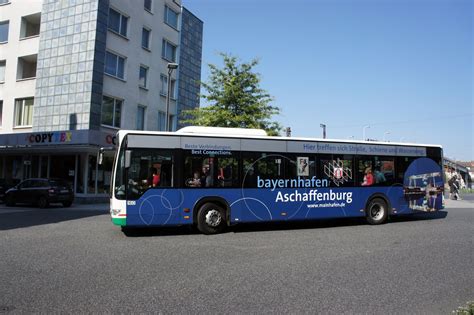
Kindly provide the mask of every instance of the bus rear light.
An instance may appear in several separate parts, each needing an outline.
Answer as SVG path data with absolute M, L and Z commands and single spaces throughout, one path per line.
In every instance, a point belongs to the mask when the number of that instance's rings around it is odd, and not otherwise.
M 190 219 L 190 216 L 184 216 L 184 219 Z
M 185 213 L 189 213 L 190 211 L 190 209 L 189 208 L 185 208 L 183 209 Z
M 282 216 L 286 216 L 288 214 L 286 212 L 282 212 L 281 214 Z

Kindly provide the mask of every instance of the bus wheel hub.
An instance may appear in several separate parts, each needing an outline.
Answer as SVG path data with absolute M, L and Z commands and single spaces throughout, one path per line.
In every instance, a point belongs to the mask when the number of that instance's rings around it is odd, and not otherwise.
M 206 214 L 205 219 L 206 217 L 206 224 L 210 226 L 214 227 L 218 226 L 221 222 L 222 218 L 220 212 L 216 210 L 211 210 Z

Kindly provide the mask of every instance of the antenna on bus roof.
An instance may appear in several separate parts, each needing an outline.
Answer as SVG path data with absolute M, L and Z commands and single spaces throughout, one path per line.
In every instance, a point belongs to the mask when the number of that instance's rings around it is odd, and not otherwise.
M 196 126 L 188 126 L 180 129 L 176 131 L 177 133 L 188 134 L 194 134 L 192 133 L 201 134 L 206 134 L 227 135 L 251 136 L 267 136 L 266 131 L 262 129 L 240 128 L 215 127 Z

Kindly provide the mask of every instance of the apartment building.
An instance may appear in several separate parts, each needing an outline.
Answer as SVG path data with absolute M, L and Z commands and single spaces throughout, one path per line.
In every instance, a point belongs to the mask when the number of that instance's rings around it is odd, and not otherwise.
M 110 185 L 111 157 L 106 158 L 103 165 L 97 165 L 97 149 L 102 146 L 114 146 L 116 133 L 118 129 L 165 130 L 168 87 L 170 83 L 169 130 L 175 130 L 179 124 L 180 110 L 199 106 L 199 86 L 201 63 L 203 22 L 183 7 L 180 0 L 49 0 L 37 1 L 15 0 L 0 0 L 0 179 L 10 181 L 33 177 L 51 177 L 64 179 L 72 184 L 78 197 L 90 198 L 107 194 Z M 177 69 L 170 69 L 172 64 L 179 64 Z

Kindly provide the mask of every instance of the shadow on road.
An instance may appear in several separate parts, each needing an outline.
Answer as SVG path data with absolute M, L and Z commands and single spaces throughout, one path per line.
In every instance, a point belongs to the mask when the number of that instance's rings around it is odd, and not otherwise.
M 368 225 L 367 221 L 363 218 L 340 218 L 336 219 L 327 219 L 308 221 L 277 222 L 257 223 L 250 223 L 240 224 L 230 227 L 225 231 L 228 233 L 267 232 L 267 231 L 290 230 L 312 229 L 325 228 L 331 228 L 351 226 Z M 123 229 L 124 234 L 129 237 L 142 237 L 165 236 L 190 235 L 201 234 L 195 227 L 186 226 L 180 227 L 161 227 L 133 228 L 127 228 Z M 444 211 L 398 216 L 390 218 L 389 223 L 411 222 L 423 220 L 432 220 L 443 219 L 447 217 L 448 212 Z
M 0 231 L 15 229 L 61 222 L 79 219 L 89 217 L 107 214 L 107 212 L 98 210 L 65 209 L 58 207 L 53 207 L 44 209 L 40 209 L 32 207 L 23 207 L 19 208 L 13 207 L 0 209 Z

